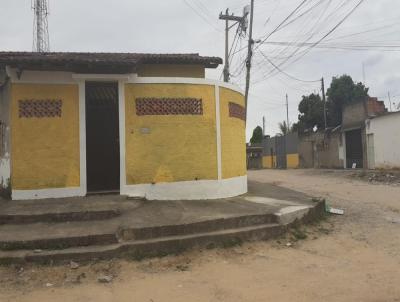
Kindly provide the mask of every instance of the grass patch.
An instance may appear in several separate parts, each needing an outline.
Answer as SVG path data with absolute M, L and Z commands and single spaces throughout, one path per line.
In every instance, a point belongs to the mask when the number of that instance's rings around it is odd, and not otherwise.
M 299 228 L 295 228 L 291 230 L 291 233 L 293 237 L 296 241 L 300 240 L 304 240 L 307 239 L 308 236 L 305 231 Z

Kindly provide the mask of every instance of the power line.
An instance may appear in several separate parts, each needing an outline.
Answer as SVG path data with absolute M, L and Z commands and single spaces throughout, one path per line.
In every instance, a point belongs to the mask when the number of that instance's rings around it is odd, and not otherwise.
M 189 7 L 202 19 L 207 23 L 215 30 L 219 32 L 223 32 L 214 25 L 202 14 L 186 0 L 183 0 L 185 4 Z
M 258 44 L 255 48 L 255 50 L 262 44 L 272 35 L 277 31 L 278 31 L 281 26 L 289 19 L 290 19 L 292 15 L 296 13 L 308 0 L 303 0 L 286 18 L 271 32 L 264 38 L 262 40 L 259 45 Z
M 319 82 L 321 80 L 303 80 L 291 75 L 286 72 L 282 70 L 277 66 L 261 51 L 258 52 L 274 67 L 274 68 L 288 77 L 295 80 L 302 82 L 311 83 L 315 82 Z
M 300 56 L 293 61 L 292 60 L 291 65 L 298 61 L 299 60 L 307 54 L 311 49 L 315 47 L 319 44 L 327 37 L 332 33 L 357 9 L 364 1 L 365 0 L 360 0 L 340 21 L 325 34 L 325 35 L 315 42 L 311 43 L 311 45 L 305 50 L 303 52 Z M 297 48 L 286 60 L 278 65 L 280 67 L 290 60 L 299 50 L 301 48 Z M 267 76 L 265 79 L 274 72 L 272 70 Z

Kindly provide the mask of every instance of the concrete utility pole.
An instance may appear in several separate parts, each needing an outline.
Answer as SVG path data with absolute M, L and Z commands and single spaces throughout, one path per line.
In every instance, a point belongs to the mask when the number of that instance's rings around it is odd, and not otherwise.
M 219 18 L 221 20 L 225 20 L 225 62 L 223 72 L 224 78 L 224 82 L 229 82 L 230 77 L 229 62 L 229 30 L 238 23 L 243 27 L 245 26 L 244 22 L 246 17 L 246 15 L 242 16 L 242 17 L 231 15 L 229 15 L 229 10 L 227 7 L 226 12 L 224 16 L 221 11 Z M 229 21 L 233 21 L 235 22 L 233 25 L 229 26 Z
M 48 6 L 48 0 L 34 0 L 33 11 L 34 9 L 34 29 L 33 46 L 33 50 L 39 52 L 48 52 L 50 51 L 48 27 L 48 13 L 49 15 Z
M 325 89 L 324 83 L 324 79 L 322 76 L 321 83 L 321 88 L 323 100 L 324 119 L 325 130 L 326 128 L 327 130 L 327 121 L 326 106 Z
M 264 115 L 263 118 L 263 137 L 265 137 L 265 131 L 266 133 L 265 129 L 266 131 L 265 117 Z
M 290 128 L 289 119 L 289 115 L 288 108 L 289 110 L 288 103 L 288 94 L 286 94 L 286 103 L 287 119 L 287 133 L 288 133 Z
M 390 92 L 388 92 L 389 107 L 389 111 L 391 112 L 392 111 L 392 107 L 391 100 Z
M 247 122 L 247 117 L 248 99 L 250 83 L 250 78 L 251 62 L 252 58 L 253 46 L 254 42 L 252 38 L 253 25 L 254 11 L 254 0 L 251 0 L 250 15 L 249 35 L 248 46 L 248 53 L 246 61 L 247 72 L 246 77 L 245 99 L 245 112 L 246 124 Z

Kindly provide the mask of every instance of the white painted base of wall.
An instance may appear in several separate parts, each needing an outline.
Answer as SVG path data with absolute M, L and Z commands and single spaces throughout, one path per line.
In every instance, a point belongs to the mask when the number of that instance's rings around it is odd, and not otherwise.
M 0 186 L 6 187 L 10 178 L 10 159 L 7 157 L 0 159 Z
M 228 179 L 216 180 L 187 181 L 168 183 L 147 184 L 133 185 L 128 185 L 121 188 L 121 195 L 127 195 L 131 197 L 144 197 L 149 200 L 196 200 L 215 199 L 232 197 L 247 193 L 247 176 L 242 176 Z
M 247 176 L 242 176 L 228 179 L 216 180 L 210 180 L 188 181 L 169 183 L 131 185 L 123 186 L 120 195 L 127 195 L 131 197 L 144 197 L 149 200 L 198 200 L 228 198 L 247 193 Z M 72 188 L 62 188 L 31 190 L 12 190 L 12 200 L 46 199 L 86 196 L 86 191 L 79 187 Z
M 12 190 L 12 200 L 23 200 L 35 199 L 58 198 L 62 198 L 82 196 L 86 195 L 85 191 L 78 187 L 73 187 L 69 188 L 57 188 L 51 189 L 29 190 Z

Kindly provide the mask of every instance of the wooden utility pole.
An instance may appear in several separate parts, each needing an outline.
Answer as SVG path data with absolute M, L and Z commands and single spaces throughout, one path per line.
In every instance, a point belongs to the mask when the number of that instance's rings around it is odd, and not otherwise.
M 224 16 L 221 11 L 219 18 L 221 20 L 225 20 L 225 62 L 223 72 L 224 78 L 224 82 L 229 82 L 230 77 L 229 62 L 229 32 L 230 28 L 238 23 L 242 23 L 245 17 L 245 16 L 241 17 L 232 15 L 229 15 L 229 10 L 227 7 L 226 12 Z M 234 22 L 236 23 L 231 26 L 229 26 L 229 21 L 236 21 Z
M 250 84 L 250 78 L 251 62 L 252 58 L 253 46 L 254 42 L 252 38 L 253 25 L 254 9 L 254 0 L 251 0 L 250 17 L 249 33 L 248 48 L 248 53 L 246 61 L 247 72 L 246 77 L 245 99 L 245 112 L 246 124 L 247 122 L 248 101 L 249 90 Z
M 325 92 L 324 79 L 322 76 L 321 83 L 321 88 L 323 100 L 324 119 L 325 130 L 326 128 L 327 130 L 327 120 L 326 103 Z

